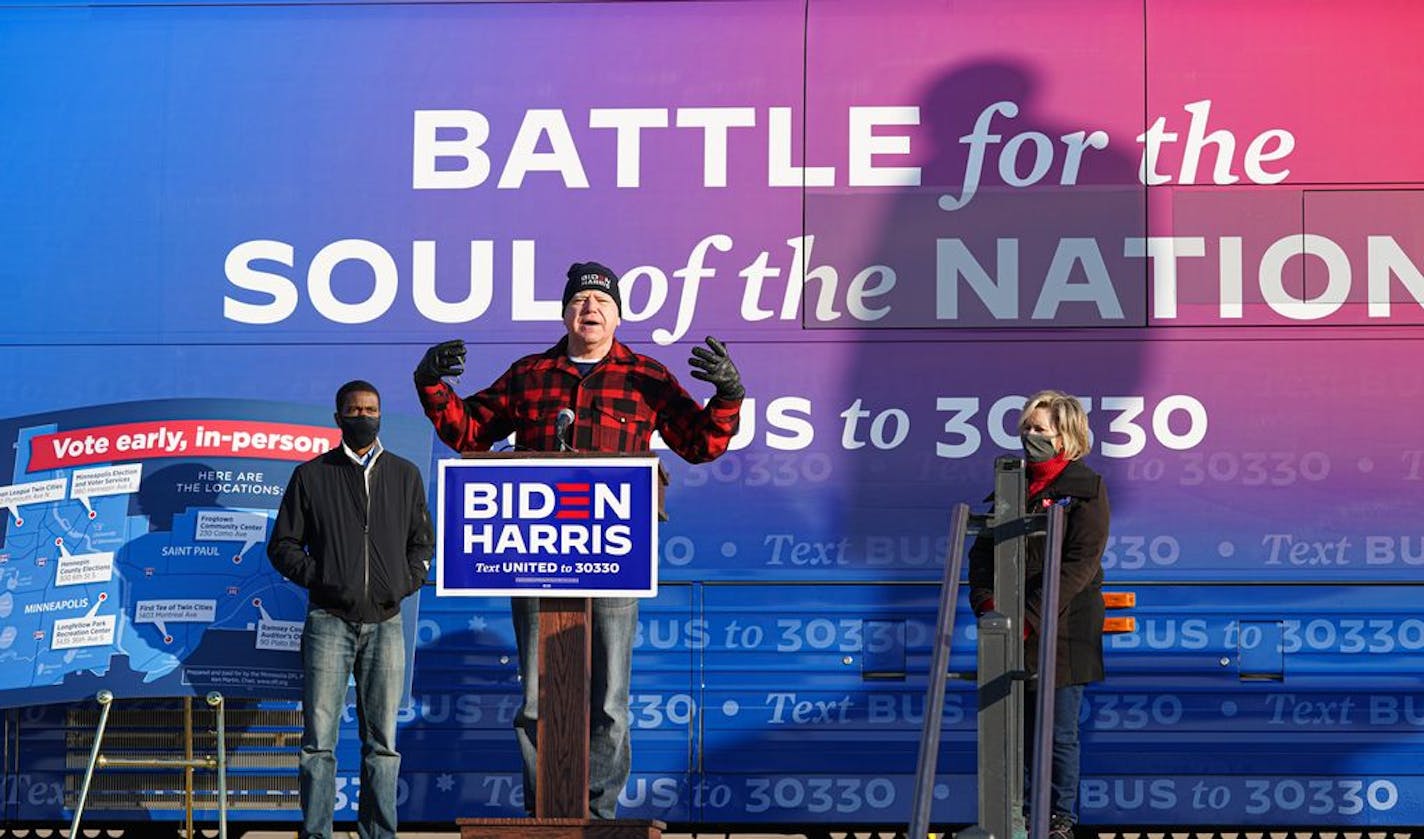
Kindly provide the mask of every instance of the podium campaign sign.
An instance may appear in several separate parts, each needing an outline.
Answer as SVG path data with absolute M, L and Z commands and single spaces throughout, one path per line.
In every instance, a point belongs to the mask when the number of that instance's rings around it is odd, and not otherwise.
M 440 460 L 439 464 L 436 559 L 437 596 L 654 597 L 657 591 L 658 462 L 655 456 L 611 457 L 550 455 L 542 457 L 497 457 Z

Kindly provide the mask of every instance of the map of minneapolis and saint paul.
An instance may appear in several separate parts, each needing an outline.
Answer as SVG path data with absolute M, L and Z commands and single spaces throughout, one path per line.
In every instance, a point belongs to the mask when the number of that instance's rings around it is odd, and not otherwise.
M 121 697 L 179 695 L 216 690 L 237 695 L 296 697 L 300 687 L 299 641 L 306 607 L 305 594 L 274 572 L 264 555 L 268 532 L 292 468 L 339 440 L 336 428 L 256 420 L 145 419 L 109 425 L 85 421 L 114 413 L 96 409 L 0 424 L 13 448 L 13 465 L 0 478 L 0 706 L 83 699 L 103 686 Z

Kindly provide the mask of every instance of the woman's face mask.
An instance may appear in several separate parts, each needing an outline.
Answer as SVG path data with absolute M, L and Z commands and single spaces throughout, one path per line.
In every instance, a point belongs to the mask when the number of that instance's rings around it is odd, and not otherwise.
M 1026 432 L 1021 435 L 1026 461 L 1033 463 L 1045 462 L 1053 459 L 1057 453 L 1055 438 L 1041 434 Z
M 1045 462 L 1054 458 L 1058 453 L 1057 439 L 1058 433 L 1049 411 L 1043 407 L 1039 407 L 1026 417 L 1022 425 L 1021 437 L 1027 461 L 1033 463 Z

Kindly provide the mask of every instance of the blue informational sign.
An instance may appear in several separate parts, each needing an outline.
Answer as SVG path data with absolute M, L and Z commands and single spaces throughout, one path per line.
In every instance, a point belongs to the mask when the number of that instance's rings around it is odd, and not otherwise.
M 121 699 L 197 695 L 213 690 L 238 698 L 295 699 L 302 695 L 300 645 L 308 593 L 274 571 L 265 554 L 277 508 L 295 467 L 341 443 L 330 405 L 310 406 L 251 400 L 185 399 L 98 405 L 0 420 L 0 662 L 0 708 L 89 699 L 102 687 Z M 429 446 L 429 428 L 422 420 L 391 414 L 382 425 L 381 442 L 393 452 L 413 453 Z M 403 609 L 408 662 L 413 660 L 419 598 L 411 598 Z
M 657 593 L 658 460 L 653 458 L 501 458 L 440 461 L 437 509 L 437 594 L 461 596 L 593 596 L 652 597 Z

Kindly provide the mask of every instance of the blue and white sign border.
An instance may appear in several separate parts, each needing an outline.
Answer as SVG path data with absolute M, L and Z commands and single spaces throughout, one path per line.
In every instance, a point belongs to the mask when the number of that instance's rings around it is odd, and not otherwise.
M 658 580 L 660 486 L 659 461 L 655 455 L 643 456 L 608 456 L 543 458 L 533 457 L 451 458 L 438 461 L 437 495 L 435 512 L 436 550 L 436 596 L 477 597 L 623 597 L 652 598 L 657 596 Z M 452 470 L 484 470 L 518 468 L 536 468 L 546 470 L 551 467 L 600 470 L 612 469 L 645 471 L 647 476 L 647 513 L 649 548 L 646 557 L 633 556 L 629 559 L 648 562 L 647 586 L 605 587 L 568 586 L 557 587 L 535 584 L 517 587 L 446 585 L 446 529 L 444 520 L 448 477 Z M 456 545 L 449 559 L 467 558 Z

